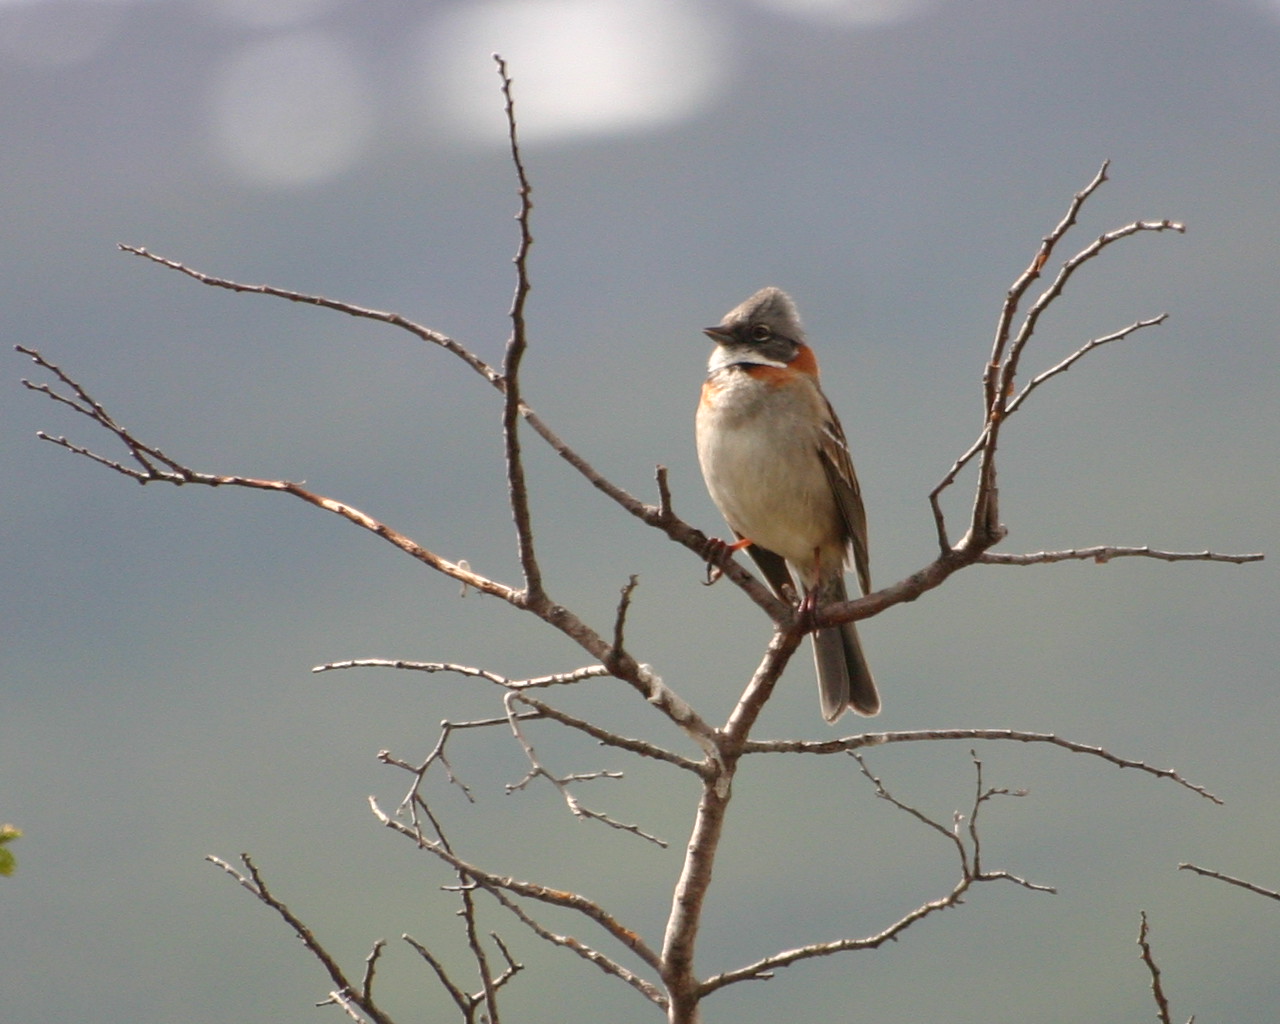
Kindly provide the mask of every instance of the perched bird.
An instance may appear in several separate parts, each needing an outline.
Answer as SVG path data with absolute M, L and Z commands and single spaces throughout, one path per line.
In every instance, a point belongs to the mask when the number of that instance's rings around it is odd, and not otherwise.
M 803 591 L 802 610 L 810 614 L 827 603 L 848 600 L 843 573 L 850 552 L 863 594 L 870 592 L 866 521 L 860 490 L 841 425 L 820 387 L 816 358 L 806 343 L 793 299 L 776 287 L 766 287 L 726 314 L 720 324 L 703 331 L 715 342 L 696 418 L 697 450 L 708 491 L 738 540 L 735 548 L 745 547 L 776 594 L 787 601 L 796 595 L 792 572 Z M 813 639 L 822 715 L 834 723 L 848 706 L 867 717 L 878 713 L 881 703 L 853 623 L 816 630 Z

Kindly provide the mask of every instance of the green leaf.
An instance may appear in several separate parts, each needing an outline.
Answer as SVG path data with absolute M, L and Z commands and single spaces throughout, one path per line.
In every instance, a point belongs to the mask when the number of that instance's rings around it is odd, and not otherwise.
M 21 830 L 14 826 L 7 824 L 0 824 L 0 876 L 11 876 L 16 868 L 16 860 L 12 852 L 4 847 L 6 843 L 21 836 Z

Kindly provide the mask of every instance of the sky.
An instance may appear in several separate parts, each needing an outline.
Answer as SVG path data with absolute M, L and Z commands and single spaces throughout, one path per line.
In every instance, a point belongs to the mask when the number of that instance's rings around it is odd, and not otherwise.
M 867 764 L 895 796 L 946 824 L 972 804 L 977 757 L 988 785 L 1026 792 L 984 805 L 984 862 L 1058 889 L 1054 896 L 994 882 L 880 950 L 800 965 L 707 1002 L 706 1020 L 1149 1020 L 1154 1008 L 1135 938 L 1144 909 L 1175 1019 L 1273 1022 L 1280 923 L 1271 901 L 1177 869 L 1185 861 L 1280 888 L 1275 540 L 1280 139 L 1280 4 L 1263 0 L 972 0 L 387 0 L 9 0 L 0 3 L 0 228 L 7 370 L 0 378 L 0 820 L 22 827 L 16 875 L 0 879 L 0 1001 L 7 1024 L 339 1020 L 323 974 L 282 923 L 203 858 L 250 853 L 276 891 L 356 975 L 375 939 L 390 940 L 378 977 L 396 1019 L 452 1020 L 446 998 L 400 934 L 428 943 L 465 979 L 449 875 L 374 820 L 367 797 L 394 808 L 408 782 L 377 753 L 421 761 L 444 720 L 500 714 L 500 693 L 473 680 L 370 669 L 312 674 L 313 665 L 362 656 L 455 662 L 526 678 L 584 665 L 581 651 L 491 598 L 468 594 L 362 531 L 282 495 L 135 484 L 35 438 L 40 429 L 118 456 L 88 420 L 21 387 L 44 374 L 11 346 L 39 348 L 138 435 L 200 471 L 300 480 L 499 580 L 518 581 L 494 392 L 456 359 L 395 328 L 267 298 L 213 290 L 116 249 L 136 244 L 205 272 L 402 313 L 499 362 L 509 328 L 518 203 L 492 52 L 508 59 L 534 204 L 525 397 L 607 477 L 648 501 L 665 464 L 678 513 L 708 532 L 724 531 L 696 470 L 691 417 L 710 344 L 699 330 L 767 283 L 794 295 L 850 441 L 868 507 L 873 581 L 882 587 L 927 565 L 937 549 L 927 495 L 978 432 L 982 370 L 1005 291 L 1105 159 L 1110 173 L 1055 259 L 1136 218 L 1185 221 L 1187 233 L 1134 236 L 1083 269 L 1038 328 L 1023 373 L 1049 367 L 1092 338 L 1162 312 L 1168 321 L 1094 353 L 1039 391 L 1007 425 L 1001 454 L 1002 552 L 1112 545 L 1269 554 L 1252 566 L 1137 560 L 973 569 L 859 627 L 886 706 L 874 722 L 820 720 L 807 653 L 791 665 L 760 724 L 761 736 L 824 738 L 858 731 L 980 727 L 1049 732 L 1182 774 L 1225 800 L 1220 807 L 1168 781 L 1036 744 L 918 743 L 871 750 Z M 743 768 L 698 950 L 707 975 L 803 942 L 871 934 L 955 883 L 954 851 L 934 832 L 880 800 L 852 763 L 776 757 Z M 506 732 L 474 731 L 450 739 L 453 765 L 477 802 L 441 782 L 432 800 L 477 864 L 592 895 L 658 943 L 697 795 L 691 785 L 543 729 L 531 739 L 563 772 L 626 771 L 578 789 L 585 803 L 662 836 L 668 849 L 573 817 L 549 785 L 508 793 L 528 766 Z M 525 440 L 539 548 L 553 598 L 607 631 L 623 584 L 638 573 L 627 633 L 632 652 L 713 722 L 724 719 L 767 643 L 767 622 L 732 586 L 702 587 L 698 560 L 622 514 L 529 435 Z M 491 914 L 526 969 L 507 990 L 504 1018 L 532 1023 L 658 1019 L 634 993 Z M 693 754 L 629 689 L 598 680 L 557 695 L 569 710 Z M 963 478 L 946 509 L 961 523 L 972 480 Z

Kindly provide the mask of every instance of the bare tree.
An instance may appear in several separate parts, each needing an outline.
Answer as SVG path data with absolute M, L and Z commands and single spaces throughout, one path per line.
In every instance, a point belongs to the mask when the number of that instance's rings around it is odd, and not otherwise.
M 467 345 L 401 315 L 268 285 L 250 285 L 207 274 L 133 245 L 121 249 L 211 287 L 275 297 L 387 323 L 447 352 L 498 392 L 508 495 L 522 577 L 515 583 L 494 578 L 420 543 L 346 501 L 328 497 L 290 480 L 198 471 L 122 426 L 75 378 L 34 349 L 19 346 L 54 382 L 23 384 L 89 419 L 123 445 L 124 455 L 112 458 L 61 436 L 38 436 L 137 482 L 246 488 L 288 494 L 375 534 L 432 570 L 533 616 L 576 643 L 591 661 L 576 669 L 515 679 L 480 666 L 386 658 L 351 660 L 318 666 L 316 672 L 370 667 L 459 674 L 498 688 L 502 703 L 489 718 L 445 722 L 427 754 L 410 761 L 382 751 L 381 760 L 407 776 L 408 790 L 391 810 L 370 799 L 375 818 L 444 866 L 452 878 L 476 980 L 466 985 L 447 969 L 438 953 L 406 935 L 464 1021 L 500 1022 L 500 993 L 523 969 L 508 942 L 481 925 L 481 903 L 497 908 L 546 943 L 566 949 L 630 988 L 673 1024 L 699 1021 L 703 1000 L 732 985 L 767 978 L 783 966 L 880 946 L 944 909 L 956 906 L 978 883 L 1001 882 L 1052 892 L 1049 887 L 985 863 L 979 819 L 988 802 L 1021 792 L 988 784 L 978 754 L 971 754 L 975 785 L 969 806 L 950 820 L 937 820 L 893 793 L 863 760 L 867 748 L 893 743 L 1007 741 L 1049 746 L 1168 780 L 1216 803 L 1217 797 L 1171 770 L 1052 734 L 1000 729 L 965 729 L 868 733 L 818 740 L 760 738 L 756 723 L 780 676 L 810 629 L 863 619 L 917 598 L 971 565 L 1025 565 L 1135 557 L 1173 561 L 1252 562 L 1263 556 L 1102 544 L 1076 549 L 1013 554 L 991 550 L 1007 534 L 1000 515 L 997 457 L 1005 425 L 1033 394 L 1092 352 L 1163 323 L 1165 314 L 1150 316 L 1085 342 L 1064 360 L 1030 375 L 1022 367 L 1041 318 L 1080 270 L 1119 242 L 1139 234 L 1182 233 L 1183 225 L 1170 220 L 1137 220 L 1101 235 L 1057 265 L 1040 292 L 1034 293 L 1084 205 L 1107 179 L 1107 164 L 1074 198 L 1006 294 L 981 375 L 981 428 L 928 497 L 939 543 L 936 555 L 911 574 L 862 598 L 821 608 L 810 617 L 780 600 L 725 548 L 676 514 L 665 468 L 657 467 L 655 502 L 636 498 L 591 465 L 530 406 L 522 394 L 520 371 L 529 348 L 524 314 L 529 295 L 531 189 L 518 142 L 510 76 L 497 57 L 519 198 L 511 329 L 501 367 L 488 364 Z M 955 854 L 955 880 L 950 889 L 862 935 L 808 942 L 708 976 L 698 969 L 698 935 L 739 767 L 748 758 L 789 754 L 843 758 L 883 799 L 941 838 Z M 534 721 L 553 725 L 697 782 L 697 795 L 678 881 L 670 894 L 665 932 L 647 937 L 600 901 L 478 864 L 454 845 L 424 783 L 438 776 L 470 798 L 470 790 L 451 765 L 448 748 L 458 734 L 510 733 L 529 768 L 514 790 L 542 781 L 554 787 L 574 815 L 662 846 L 666 842 L 645 827 L 583 803 L 580 784 L 615 772 L 557 773 L 544 762 L 526 726 Z M 611 622 L 603 628 L 556 599 L 545 584 L 529 502 L 523 449 L 530 433 L 566 461 L 586 482 L 644 526 L 659 531 L 705 565 L 709 582 L 722 575 L 769 618 L 773 634 L 726 721 L 715 725 L 673 689 L 627 644 L 627 623 L 636 577 L 623 584 Z M 210 857 L 293 928 L 333 983 L 328 999 L 355 1021 L 390 1022 L 373 991 L 385 942 L 375 942 L 358 978 L 343 968 L 300 918 L 273 893 L 251 858 L 238 866 Z M 671 745 L 633 737 L 564 711 L 549 693 L 604 676 L 632 688 L 671 729 Z M 958 532 L 948 523 L 941 498 L 972 465 L 974 481 L 968 516 Z M 575 915 L 592 938 L 558 932 L 540 916 L 542 907 Z

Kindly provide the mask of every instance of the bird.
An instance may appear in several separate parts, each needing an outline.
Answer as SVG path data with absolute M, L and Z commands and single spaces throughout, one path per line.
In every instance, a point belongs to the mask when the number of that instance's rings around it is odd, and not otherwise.
M 730 550 L 746 549 L 779 599 L 794 601 L 800 584 L 801 614 L 812 614 L 825 604 L 848 600 L 844 572 L 851 559 L 863 594 L 871 593 L 866 518 L 861 492 L 842 427 L 820 386 L 817 359 L 807 343 L 794 300 L 780 288 L 769 286 L 758 291 L 702 332 L 714 341 L 696 415 L 696 441 L 699 463 L 710 495 L 737 539 Z M 849 708 L 868 717 L 880 712 L 880 698 L 853 622 L 815 630 L 813 644 L 822 716 L 833 724 Z

